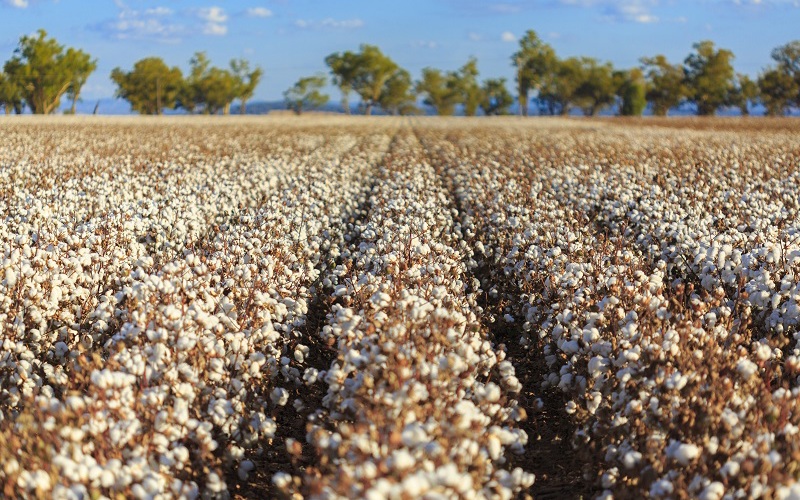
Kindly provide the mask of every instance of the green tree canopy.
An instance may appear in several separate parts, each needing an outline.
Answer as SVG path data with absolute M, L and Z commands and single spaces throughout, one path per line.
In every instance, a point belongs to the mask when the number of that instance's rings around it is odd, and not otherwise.
M 731 100 L 730 104 L 737 106 L 743 116 L 748 116 L 750 112 L 749 107 L 759 99 L 759 89 L 757 83 L 752 80 L 749 76 L 742 74 L 736 74 L 736 84 L 731 93 Z
M 777 69 L 793 80 L 794 80 L 796 88 L 800 89 L 800 44 L 800 40 L 796 40 L 778 47 L 772 51 L 771 56 L 777 64 Z M 798 90 L 790 100 L 792 105 L 800 106 L 800 90 Z
M 325 63 L 330 69 L 333 83 L 339 87 L 342 95 L 341 100 L 341 104 L 346 114 L 350 114 L 349 96 L 356 84 L 356 81 L 361 70 L 361 55 L 350 51 L 346 51 L 342 53 L 335 53 L 331 54 L 325 58 Z
M 263 71 L 259 66 L 251 70 L 249 62 L 244 59 L 233 59 L 230 63 L 232 73 L 237 87 L 236 96 L 240 101 L 240 114 L 246 114 L 246 102 L 251 99 L 254 94 L 256 88 L 260 82 L 263 76 Z
M 387 81 L 401 68 L 387 56 L 381 52 L 377 46 L 362 44 L 358 56 L 358 70 L 353 81 L 353 90 L 360 96 L 365 107 L 365 114 L 370 115 L 373 107 L 380 104 L 380 97 Z
M 671 64 L 664 55 L 659 54 L 654 57 L 640 59 L 647 85 L 646 92 L 647 101 L 651 103 L 653 114 L 665 117 L 670 109 L 678 105 L 686 95 L 686 88 L 684 84 L 684 72 L 682 66 Z
M 93 73 L 97 66 L 97 61 L 91 59 L 91 55 L 77 50 L 70 55 L 70 52 L 74 49 L 68 49 L 68 54 L 73 60 L 73 79 L 67 91 L 67 95 L 71 101 L 70 114 L 76 114 L 76 102 L 80 100 L 80 93 L 82 88 L 85 84 L 89 76 Z
M 198 108 L 205 114 L 216 114 L 220 112 L 224 114 L 229 114 L 231 104 L 236 98 L 240 97 L 243 83 L 235 72 L 225 69 L 212 66 L 205 52 L 196 52 L 190 61 L 190 74 L 185 82 L 179 98 L 180 105 L 192 114 Z
M 296 82 L 294 86 L 284 92 L 284 96 L 288 109 L 293 110 L 297 115 L 301 114 L 305 111 L 318 108 L 326 104 L 330 97 L 320 91 L 326 86 L 326 77 L 322 74 L 313 76 L 301 78 Z
M 616 92 L 620 100 L 619 114 L 623 116 L 641 116 L 647 104 L 646 93 L 646 83 L 642 71 L 636 67 L 628 71 L 623 70 L 614 72 Z
M 757 81 L 760 97 L 760 102 L 765 106 L 767 115 L 772 116 L 780 116 L 785 114 L 795 101 L 796 97 L 800 91 L 800 86 L 797 81 L 792 78 L 790 74 L 783 70 L 778 68 L 770 68 L 760 74 Z
M 6 115 L 10 114 L 13 111 L 18 114 L 22 112 L 23 104 L 23 98 L 20 90 L 18 86 L 9 76 L 4 73 L 0 73 L 0 106 L 2 106 Z
M 732 64 L 734 56 L 731 51 L 724 49 L 716 49 L 712 41 L 707 40 L 693 44 L 695 52 L 686 57 L 684 70 L 689 101 L 696 103 L 698 115 L 714 115 L 719 107 L 731 103 L 734 86 L 734 70 Z
M 513 98 L 506 87 L 506 78 L 500 78 L 498 79 L 489 79 L 485 80 L 482 86 L 482 98 L 480 106 L 484 113 L 489 116 L 494 115 L 504 115 L 509 113 L 509 109 L 513 102 Z
M 21 37 L 13 58 L 6 62 L 4 69 L 6 75 L 16 86 L 24 100 L 35 114 L 50 114 L 58 108 L 62 96 L 69 90 L 77 98 L 83 85 L 97 65 L 86 52 L 72 48 L 66 49 L 53 38 L 47 38 L 46 30 L 40 30 L 34 35 Z
M 549 79 L 551 86 L 558 66 L 558 61 L 554 49 L 548 44 L 542 41 L 534 30 L 528 30 L 519 43 L 520 49 L 512 55 L 512 63 L 517 69 L 517 80 L 518 100 L 522 114 L 528 116 L 529 91 L 540 89 Z
M 420 94 L 424 96 L 424 103 L 434 108 L 439 115 L 446 116 L 450 116 L 454 114 L 456 105 L 460 102 L 461 97 L 457 82 L 453 73 L 446 74 L 437 69 L 431 68 L 424 68 L 422 71 L 422 79 L 416 83 L 416 91 Z
M 539 96 L 540 103 L 549 114 L 555 114 L 568 115 L 576 100 L 577 91 L 584 81 L 584 62 L 579 58 L 571 57 L 564 60 L 557 60 L 554 71 L 546 76 L 541 85 Z
M 177 105 L 177 98 L 183 87 L 183 75 L 178 67 L 169 68 L 161 58 L 149 57 L 137 61 L 130 72 L 125 72 L 116 67 L 111 74 L 111 78 L 117 85 L 116 95 L 127 100 L 131 105 L 132 109 L 141 114 L 152 114 L 161 115 L 164 109 L 174 109 Z
M 581 67 L 579 74 L 580 78 L 574 97 L 575 102 L 583 111 L 586 116 L 594 116 L 604 107 L 613 103 L 616 95 L 616 88 L 613 76 L 613 66 L 609 63 L 601 64 L 594 58 L 582 57 L 580 61 Z
M 419 110 L 416 105 L 416 97 L 412 80 L 410 74 L 405 69 L 398 69 L 386 82 L 379 98 L 378 103 L 385 112 L 391 115 L 404 115 L 417 114 Z
M 477 66 L 477 58 L 471 57 L 452 77 L 455 85 L 460 95 L 460 102 L 464 107 L 464 112 L 466 116 L 475 116 L 480 105 L 483 97 L 480 85 L 477 79 L 479 72 Z

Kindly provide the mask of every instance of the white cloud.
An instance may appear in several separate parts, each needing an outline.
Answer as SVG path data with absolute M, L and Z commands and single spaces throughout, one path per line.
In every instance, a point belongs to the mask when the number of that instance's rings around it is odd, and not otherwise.
M 157 6 L 144 9 L 138 9 L 129 7 L 124 0 L 113 0 L 119 11 L 116 18 L 92 27 L 104 33 L 109 37 L 117 39 L 152 40 L 164 43 L 178 43 L 188 36 L 197 35 L 222 36 L 227 34 L 228 30 L 227 22 L 229 17 L 223 8 L 214 6 L 205 8 L 189 9 L 178 12 L 169 7 Z
M 245 13 L 248 17 L 259 18 L 266 18 L 270 17 L 274 14 L 271 10 L 264 7 L 254 7 L 246 9 Z
M 331 18 L 327 18 L 321 21 L 298 19 L 293 22 L 295 26 L 302 29 L 320 28 L 343 29 L 356 29 L 364 26 L 364 21 L 358 18 L 342 20 L 338 20 Z
M 658 22 L 659 18 L 649 12 L 649 6 L 639 0 L 628 0 L 621 2 L 615 2 L 616 5 L 609 7 L 609 11 L 613 17 L 627 21 L 639 23 L 653 23 Z M 646 2 L 652 5 L 653 2 Z
M 145 15 L 154 16 L 168 16 L 173 14 L 173 10 L 167 7 L 158 6 L 160 7 L 149 8 L 144 11 Z
M 28 8 L 29 4 L 28 0 L 5 0 L 5 3 L 10 6 L 17 8 L 23 9 Z
M 95 28 L 112 38 L 121 39 L 147 39 L 167 43 L 174 43 L 179 42 L 181 38 L 186 32 L 185 26 L 170 19 L 174 13 L 171 9 L 164 7 L 149 8 L 143 11 L 132 9 L 121 1 L 117 0 L 116 4 L 119 10 L 116 18 L 101 24 Z
M 224 10 L 221 7 L 213 6 L 212 7 L 200 8 L 196 10 L 197 16 L 201 19 L 207 22 L 220 24 L 227 21 L 228 17 Z
M 512 42 L 516 41 L 516 37 L 512 32 L 508 31 L 504 31 L 501 35 L 500 37 L 503 42 Z
M 567 6 L 586 8 L 594 8 L 599 7 L 603 13 L 601 17 L 607 21 L 618 22 L 655 23 L 659 21 L 659 17 L 651 13 L 652 8 L 658 6 L 659 0 L 558 0 L 560 4 Z
M 470 41 L 479 41 L 483 40 L 483 36 L 481 34 L 474 32 L 469 32 L 467 36 Z
M 327 18 L 322 21 L 321 25 L 325 27 L 340 28 L 350 29 L 363 27 L 364 23 L 362 20 L 357 18 L 345 20 L 336 20 L 331 18 Z
M 228 16 L 221 7 L 213 6 L 212 7 L 200 8 L 195 11 L 197 17 L 204 22 L 202 29 L 202 33 L 205 35 L 216 36 L 223 36 L 227 34 L 228 29 L 226 23 Z
M 202 33 L 205 35 L 216 36 L 223 36 L 227 34 L 228 29 L 226 25 L 217 23 L 206 23 L 203 27 Z

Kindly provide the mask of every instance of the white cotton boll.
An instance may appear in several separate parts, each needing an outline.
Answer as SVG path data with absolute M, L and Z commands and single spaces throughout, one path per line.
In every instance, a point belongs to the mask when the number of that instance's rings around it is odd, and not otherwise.
M 596 391 L 591 393 L 589 398 L 587 400 L 587 409 L 591 414 L 595 414 L 596 411 L 599 407 L 602 401 L 602 394 Z
M 16 271 L 11 268 L 7 268 L 5 271 L 5 281 L 6 287 L 10 289 L 16 286 L 18 279 L 18 275 Z
M 273 403 L 278 406 L 284 406 L 287 404 L 289 397 L 289 393 L 283 388 L 277 387 L 272 390 L 270 394 L 270 398 Z
M 493 403 L 499 401 L 501 396 L 501 392 L 500 387 L 493 383 L 494 382 L 489 382 L 485 387 L 485 397 L 486 401 Z
M 770 359 L 772 355 L 772 349 L 767 344 L 763 343 L 758 343 L 755 348 L 755 353 L 757 358 L 761 361 L 766 361 Z
M 308 385 L 313 385 L 318 380 L 319 376 L 319 372 L 316 368 L 310 367 L 304 371 L 303 378 L 304 382 Z
M 674 489 L 673 484 L 669 480 L 665 479 L 659 479 L 652 484 L 650 490 L 650 495 L 654 497 L 665 497 L 673 493 Z
M 240 480 L 245 481 L 249 478 L 249 473 L 255 469 L 255 465 L 252 461 L 248 460 L 243 460 L 240 464 L 237 470 L 237 474 Z
M 602 475 L 601 481 L 602 487 L 607 489 L 613 487 L 616 483 L 619 476 L 619 470 L 615 467 L 610 469 Z
M 781 485 L 777 488 L 776 493 L 776 498 L 779 500 L 796 500 L 800 499 L 800 483 L 795 483 L 788 486 Z
M 672 441 L 666 451 L 668 457 L 672 458 L 682 465 L 686 466 L 699 456 L 701 449 L 697 446 L 691 443 L 683 443 L 675 441 Z
M 699 500 L 720 500 L 723 496 L 725 492 L 725 489 L 723 484 L 719 482 L 712 482 L 702 491 L 699 497 Z
M 310 350 L 306 345 L 298 344 L 294 351 L 294 357 L 297 362 L 303 363 L 305 359 L 309 354 Z
M 565 409 L 566 413 L 571 415 L 575 413 L 577 410 L 577 404 L 573 401 L 569 401 L 566 403 L 566 407 Z
M 114 474 L 111 470 L 105 469 L 100 473 L 100 483 L 103 488 L 111 488 L 115 483 L 116 479 Z
M 292 482 L 292 477 L 290 474 L 283 472 L 276 472 L 272 477 L 272 483 L 280 490 L 284 491 L 288 489 Z
M 737 371 L 745 380 L 749 380 L 758 370 L 758 366 L 753 362 L 748 359 L 741 359 L 737 364 Z
M 625 453 L 622 460 L 623 466 L 627 469 L 631 469 L 638 465 L 642 461 L 643 456 L 640 452 L 634 451 L 630 451 Z
M 393 452 L 389 460 L 389 465 L 396 470 L 401 471 L 408 469 L 414 466 L 415 462 L 414 458 L 408 451 L 404 449 L 400 449 Z

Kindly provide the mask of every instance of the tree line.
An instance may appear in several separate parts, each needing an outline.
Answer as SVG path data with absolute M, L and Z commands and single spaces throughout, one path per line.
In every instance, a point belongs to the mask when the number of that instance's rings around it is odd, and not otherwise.
M 138 113 L 160 115 L 167 109 L 182 109 L 189 113 L 228 114 L 234 101 L 239 100 L 241 114 L 246 113 L 246 103 L 253 95 L 264 73 L 260 67 L 251 68 L 246 59 L 232 59 L 227 69 L 213 66 L 204 52 L 198 52 L 190 59 L 190 72 L 185 77 L 178 67 L 169 67 L 160 57 L 150 57 L 137 61 L 129 72 L 116 67 L 111 73 L 111 80 L 117 85 L 116 96 L 128 100 L 132 109 Z M 6 113 L 22 113 L 26 106 L 35 114 L 49 114 L 58 110 L 64 96 L 71 100 L 70 113 L 74 114 L 82 88 L 97 66 L 97 61 L 84 51 L 65 47 L 52 38 L 48 38 L 46 30 L 39 30 L 34 36 L 22 36 L 12 58 L 5 63 L 0 78 L 0 105 Z
M 620 115 L 640 116 L 648 106 L 654 115 L 663 115 L 685 103 L 692 104 L 698 115 L 712 115 L 724 107 L 737 107 L 746 116 L 754 105 L 763 105 L 766 115 L 783 115 L 800 105 L 800 39 L 775 48 L 771 53 L 772 63 L 754 79 L 734 71 L 732 52 L 707 40 L 696 43 L 683 62 L 672 63 L 663 55 L 641 58 L 639 67 L 620 69 L 591 57 L 559 57 L 553 47 L 541 40 L 533 29 L 520 39 L 518 49 L 510 58 L 515 71 L 514 88 L 520 113 L 527 116 L 533 103 L 538 114 L 566 115 L 577 109 L 589 117 L 611 107 Z M 330 98 L 323 92 L 329 80 L 341 91 L 341 107 L 350 114 L 352 96 L 358 97 L 358 110 L 369 116 L 377 109 L 390 115 L 420 114 L 419 99 L 440 115 L 454 115 L 460 108 L 467 116 L 508 114 L 515 101 L 504 78 L 479 79 L 478 60 L 470 57 L 459 69 L 446 71 L 426 66 L 417 80 L 374 45 L 364 44 L 356 51 L 333 52 L 323 60 L 329 72 L 301 78 L 283 94 L 287 107 L 299 113 L 324 106 Z M 238 100 L 242 114 L 265 73 L 244 59 L 231 59 L 227 68 L 213 66 L 204 52 L 196 52 L 189 62 L 190 70 L 185 76 L 177 66 L 169 67 L 160 57 L 148 57 L 137 61 L 129 72 L 115 67 L 110 76 L 117 87 L 116 96 L 127 100 L 135 112 L 160 115 L 167 109 L 182 109 L 189 113 L 228 114 L 234 101 Z M 69 112 L 74 113 L 83 86 L 97 67 L 97 61 L 82 50 L 63 46 L 41 29 L 34 35 L 22 36 L 12 58 L 5 63 L 0 78 L 0 105 L 7 113 L 21 113 L 26 106 L 35 114 L 48 114 L 58 110 L 65 95 L 72 102 Z

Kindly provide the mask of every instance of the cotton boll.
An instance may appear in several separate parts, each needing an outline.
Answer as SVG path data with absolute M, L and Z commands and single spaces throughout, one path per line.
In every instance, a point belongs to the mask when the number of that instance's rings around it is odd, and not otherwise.
M 737 371 L 745 380 L 749 380 L 753 375 L 757 373 L 758 369 L 757 365 L 751 361 L 747 359 L 743 359 L 738 362 L 736 367 Z
M 279 387 L 275 387 L 270 394 L 270 398 L 273 404 L 279 406 L 284 406 L 287 404 L 289 397 L 289 393 L 284 389 Z

